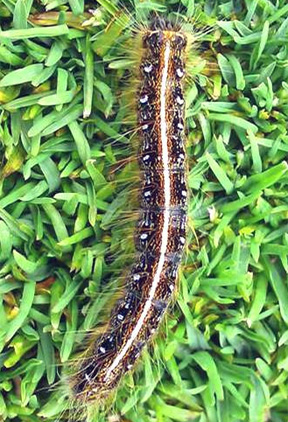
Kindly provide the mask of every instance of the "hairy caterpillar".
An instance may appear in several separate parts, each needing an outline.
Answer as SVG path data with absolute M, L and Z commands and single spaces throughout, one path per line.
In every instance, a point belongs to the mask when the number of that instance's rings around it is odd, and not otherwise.
M 76 373 L 69 380 L 75 399 L 81 401 L 91 401 L 105 398 L 118 384 L 123 375 L 133 368 L 143 348 L 150 340 L 158 328 L 167 308 L 171 303 L 175 290 L 179 266 L 185 245 L 187 212 L 187 198 L 185 138 L 185 102 L 183 92 L 188 52 L 191 47 L 191 38 L 179 26 L 155 17 L 148 27 L 140 32 L 140 59 L 138 67 L 137 106 L 139 140 L 139 166 L 143 175 L 141 187 L 141 210 L 136 233 L 136 249 L 138 254 L 127 278 L 123 296 L 116 304 L 112 311 L 104 332 L 95 341 L 81 360 Z

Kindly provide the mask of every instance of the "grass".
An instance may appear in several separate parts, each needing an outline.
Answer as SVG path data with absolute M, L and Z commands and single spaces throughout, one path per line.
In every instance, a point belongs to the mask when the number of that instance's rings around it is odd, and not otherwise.
M 201 48 L 214 68 L 192 82 L 188 92 L 188 150 L 190 165 L 189 248 L 181 269 L 180 292 L 178 302 L 153 346 L 152 359 L 146 351 L 135 373 L 125 378 L 109 416 L 97 415 L 96 421 L 169 422 L 175 421 L 224 422 L 286 422 L 288 401 L 288 296 L 287 273 L 288 269 L 287 202 L 288 176 L 286 158 L 288 150 L 287 122 L 288 118 L 288 7 L 285 0 L 195 1 L 182 0 L 183 14 L 197 16 L 197 26 L 202 27 L 218 22 Z M 124 113 L 118 102 L 129 60 L 115 52 L 115 38 L 122 43 L 127 19 L 123 14 L 115 21 L 116 3 L 103 0 L 92 16 L 88 9 L 98 7 L 92 2 L 82 0 L 2 0 L 0 7 L 0 149 L 1 153 L 0 182 L 0 319 L 0 420 L 31 422 L 54 420 L 65 404 L 62 394 L 46 389 L 57 381 L 60 367 L 66 363 L 83 340 L 84 332 L 95 326 L 114 291 L 114 279 L 128 263 L 133 242 L 127 241 L 123 223 L 135 172 L 135 166 L 125 160 L 131 156 L 126 124 L 122 124 Z M 139 19 L 153 9 L 167 15 L 180 5 L 175 0 L 147 2 L 135 1 L 126 5 Z M 116 171 L 118 161 L 124 159 L 124 165 Z

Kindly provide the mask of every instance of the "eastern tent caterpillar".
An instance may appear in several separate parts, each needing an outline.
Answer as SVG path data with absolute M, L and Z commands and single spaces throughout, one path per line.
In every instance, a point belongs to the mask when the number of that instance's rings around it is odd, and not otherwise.
M 151 338 L 158 327 L 172 299 L 176 284 L 178 269 L 185 244 L 187 195 L 184 120 L 184 106 L 183 85 L 185 73 L 185 59 L 189 43 L 186 35 L 179 29 L 161 19 L 157 19 L 142 34 L 141 47 L 143 52 L 139 69 L 141 83 L 138 87 L 138 119 L 140 139 L 139 165 L 143 174 L 141 190 L 141 212 L 136 235 L 136 247 L 138 255 L 127 280 L 124 295 L 116 304 L 112 311 L 110 319 L 105 331 L 92 345 L 90 359 L 84 358 L 76 375 L 72 376 L 71 384 L 76 399 L 89 401 L 107 396 L 117 385 L 124 373 L 132 369 L 143 348 Z

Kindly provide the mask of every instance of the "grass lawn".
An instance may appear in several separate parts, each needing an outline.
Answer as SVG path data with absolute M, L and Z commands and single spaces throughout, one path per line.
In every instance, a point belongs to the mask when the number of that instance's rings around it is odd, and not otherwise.
M 150 351 L 146 351 L 134 372 L 125 377 L 107 414 L 93 412 L 89 420 L 96 422 L 288 422 L 288 392 L 288 168 L 286 160 L 288 149 L 288 6 L 285 0 L 177 0 L 124 0 L 117 11 L 117 0 L 0 0 L 0 354 L 0 421 L 27 422 L 54 421 L 67 402 L 61 391 L 54 388 L 62 368 L 83 342 L 86 332 L 98 325 L 117 289 L 115 282 L 129 266 L 133 249 L 133 211 L 137 180 L 136 152 L 130 144 L 130 126 L 121 94 L 131 65 L 125 51 L 133 46 L 127 15 L 123 15 L 123 3 L 140 23 L 153 9 L 168 17 L 178 10 L 189 19 L 194 16 L 196 29 L 210 28 L 199 47 L 199 52 L 207 61 L 206 70 L 192 80 L 187 90 L 187 115 L 190 201 L 188 247 L 181 267 L 178 300 L 165 322 Z

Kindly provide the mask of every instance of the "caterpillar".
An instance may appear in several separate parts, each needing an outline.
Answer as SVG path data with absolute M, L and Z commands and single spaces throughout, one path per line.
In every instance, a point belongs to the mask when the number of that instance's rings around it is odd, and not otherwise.
M 76 372 L 69 380 L 73 396 L 78 401 L 89 402 L 106 398 L 117 386 L 125 373 L 133 369 L 145 345 L 150 343 L 175 295 L 179 268 L 186 242 L 187 208 L 188 191 L 187 184 L 187 164 L 185 148 L 185 101 L 183 90 L 185 81 L 188 51 L 191 47 L 191 36 L 181 30 L 181 26 L 155 16 L 147 27 L 140 32 L 140 59 L 137 69 L 138 73 L 137 94 L 137 121 L 139 140 L 139 154 L 138 163 L 143 177 L 140 190 L 140 203 L 141 211 L 136 230 L 135 241 L 137 256 L 126 279 L 124 293 L 113 308 L 104 332 L 95 341 L 81 360 Z

